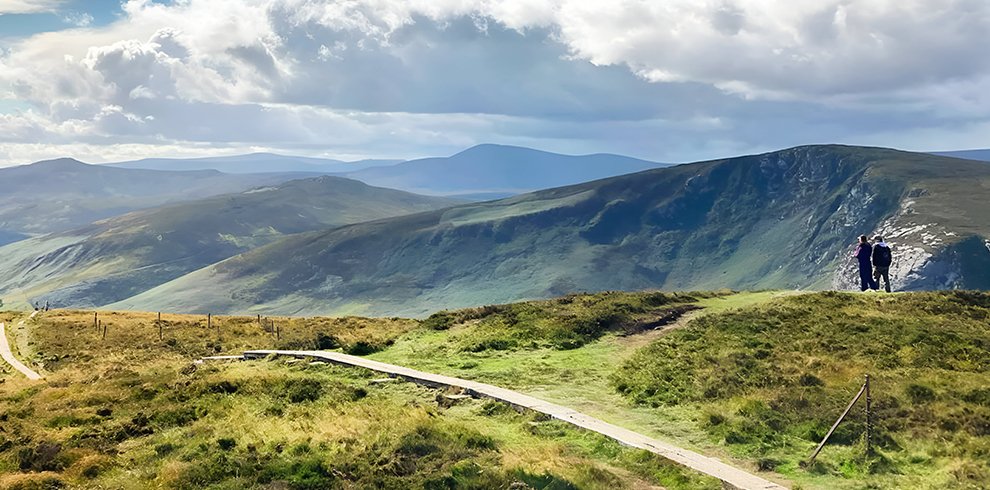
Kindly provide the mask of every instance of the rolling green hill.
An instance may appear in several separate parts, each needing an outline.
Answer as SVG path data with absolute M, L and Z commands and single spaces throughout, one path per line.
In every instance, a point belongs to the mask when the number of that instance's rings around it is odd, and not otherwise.
M 309 314 L 421 315 L 439 308 L 470 306 L 596 290 L 759 288 L 850 288 L 857 277 L 848 256 L 858 234 L 884 233 L 894 248 L 893 283 L 897 289 L 990 288 L 990 225 L 986 204 L 990 198 L 990 167 L 983 163 L 894 150 L 831 145 L 802 147 L 764 154 L 664 168 L 489 202 L 292 236 L 193 273 L 115 304 L 111 307 L 173 311 L 245 312 L 249 311 Z
M 451 206 L 457 201 L 368 186 L 357 181 L 336 177 L 322 176 L 189 202 L 134 212 L 64 233 L 27 240 L 0 247 L 0 295 L 8 297 L 11 304 L 25 299 L 60 306 L 100 306 L 123 299 L 192 271 L 291 234 Z
M 286 172 L 248 175 L 230 175 L 211 170 L 191 171 L 166 171 L 120 168 L 102 165 L 91 165 L 66 158 L 0 169 L 0 235 L 16 233 L 34 235 L 69 230 L 97 220 L 140 209 L 245 190 L 259 186 L 279 184 L 288 180 L 306 177 L 312 174 Z

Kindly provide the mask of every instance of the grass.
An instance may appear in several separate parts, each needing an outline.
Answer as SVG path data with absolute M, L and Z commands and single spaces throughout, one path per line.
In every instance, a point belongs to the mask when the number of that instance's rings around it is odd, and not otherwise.
M 478 483 L 451 460 L 464 459 L 483 468 L 490 481 L 600 488 L 660 484 L 670 488 L 702 488 L 713 483 L 646 454 L 621 448 L 608 440 L 482 401 L 440 408 L 435 392 L 402 383 L 369 384 L 367 372 L 275 362 L 259 370 L 247 364 L 213 366 L 187 373 L 190 357 L 267 347 L 338 348 L 409 367 L 492 383 L 568 406 L 618 425 L 713 456 L 800 488 L 981 488 L 990 480 L 985 455 L 990 453 L 990 395 L 988 391 L 990 294 L 956 292 L 871 295 L 832 293 L 621 293 L 613 292 L 437 313 L 422 321 L 395 319 L 277 319 L 281 338 L 277 340 L 253 318 L 221 317 L 220 349 L 203 316 L 171 316 L 165 341 L 158 341 L 152 315 L 126 314 L 105 317 L 111 326 L 106 344 L 96 338 L 88 312 L 52 312 L 32 323 L 34 356 L 51 372 L 49 388 L 22 388 L 8 377 L 0 409 L 22 420 L 40 412 L 31 449 L 44 455 L 40 442 L 61 437 L 88 428 L 96 411 L 114 399 L 129 400 L 115 432 L 129 427 L 138 411 L 165 429 L 122 441 L 112 448 L 151 468 L 143 481 L 173 487 L 184 485 L 188 467 L 207 463 L 218 454 L 261 447 L 262 433 L 287 433 L 300 439 L 346 432 L 358 441 L 330 438 L 318 458 L 331 466 L 345 464 L 338 452 L 394 460 L 407 437 L 440 449 L 434 465 L 418 468 L 404 484 L 425 487 L 424 473 L 467 488 Z M 876 454 L 864 457 L 862 407 L 856 408 L 812 466 L 801 464 L 859 387 L 866 372 L 872 375 Z M 127 451 L 152 451 L 147 444 L 184 444 L 177 460 Z M 237 466 L 220 471 L 218 487 L 262 485 L 239 479 Z M 407 424 L 404 410 L 436 424 L 432 429 Z M 467 441 L 479 434 L 494 441 L 494 449 L 472 447 Z M 347 481 L 386 486 L 390 483 L 365 479 L 363 469 Z M 58 478 L 76 479 L 71 463 L 57 472 Z M 90 405 L 61 405 L 66 395 Z M 186 438 L 209 448 L 195 453 Z M 184 402 L 167 402 L 176 393 L 186 393 Z M 84 386 L 92 394 L 65 395 Z M 118 467 L 124 456 L 106 456 Z M 77 351 L 68 360 L 54 354 Z M 301 461 L 297 455 L 271 461 Z
M 990 478 L 985 456 L 990 448 L 990 393 L 987 389 L 990 349 L 990 293 L 951 292 L 886 295 L 823 293 L 779 300 L 764 306 L 705 316 L 694 321 L 691 328 L 675 331 L 632 356 L 611 376 L 614 387 L 631 401 L 639 406 L 676 407 L 699 414 L 696 428 L 733 453 L 782 472 L 812 487 L 861 488 L 865 485 L 888 488 L 982 488 Z M 871 374 L 876 456 L 864 457 L 864 415 L 860 405 L 840 427 L 814 466 L 802 469 L 801 464 L 862 384 L 864 374 Z
M 331 347 L 376 350 L 420 325 L 413 320 L 323 319 L 275 319 L 281 339 L 258 324 L 257 318 L 218 317 L 211 320 L 222 329 L 218 340 L 203 316 L 163 315 L 164 340 L 158 340 L 154 314 L 99 313 L 107 328 L 107 340 L 96 334 L 91 312 L 53 311 L 28 322 L 34 361 L 44 366 L 48 382 L 38 385 L 11 376 L 0 388 L 0 488 L 52 488 L 62 485 L 86 488 L 509 488 L 637 488 L 659 485 L 674 489 L 719 488 L 716 481 L 688 472 L 647 452 L 625 448 L 606 438 L 528 414 L 520 414 L 499 403 L 468 400 L 447 408 L 438 403 L 438 392 L 406 383 L 373 383 L 371 372 L 293 361 L 191 365 L 191 359 L 204 354 L 236 352 L 251 347 Z

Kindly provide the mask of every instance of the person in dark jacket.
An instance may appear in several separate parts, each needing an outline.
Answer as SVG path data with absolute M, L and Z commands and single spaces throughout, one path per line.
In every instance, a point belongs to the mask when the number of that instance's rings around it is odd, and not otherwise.
M 861 235 L 854 256 L 859 262 L 859 271 L 861 282 L 861 292 L 870 289 L 876 290 L 879 287 L 873 278 L 873 273 L 871 263 L 872 251 L 872 247 L 869 242 L 867 236 Z
M 874 237 L 874 242 L 871 257 L 874 268 L 873 279 L 878 288 L 881 277 L 883 279 L 885 291 L 889 293 L 891 291 L 889 275 L 889 269 L 892 263 L 892 250 L 884 241 L 882 236 L 878 235 Z

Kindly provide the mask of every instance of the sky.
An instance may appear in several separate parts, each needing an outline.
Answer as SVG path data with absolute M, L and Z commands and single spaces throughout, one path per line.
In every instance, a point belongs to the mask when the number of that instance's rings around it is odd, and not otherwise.
M 917 151 L 990 148 L 990 3 L 986 0 L 328 0 L 0 0 L 0 167 L 66 156 L 94 163 L 152 157 L 184 157 L 270 152 L 344 159 L 442 157 L 481 143 L 511 144 L 570 154 L 616 153 L 665 162 L 684 162 L 766 151 L 805 144 L 832 143 L 885 146 Z

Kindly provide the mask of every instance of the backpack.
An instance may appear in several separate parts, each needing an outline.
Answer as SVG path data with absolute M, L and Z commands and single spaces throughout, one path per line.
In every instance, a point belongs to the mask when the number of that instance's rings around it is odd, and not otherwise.
M 892 261 L 892 255 L 890 247 L 874 247 L 876 251 L 876 259 L 874 260 L 875 264 L 874 265 L 885 267 L 890 265 Z

